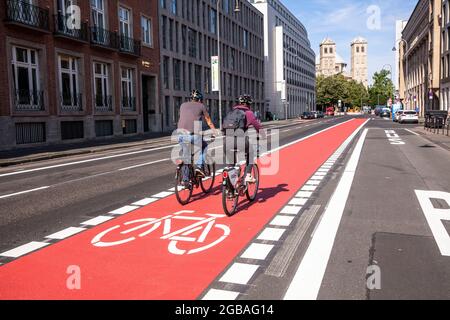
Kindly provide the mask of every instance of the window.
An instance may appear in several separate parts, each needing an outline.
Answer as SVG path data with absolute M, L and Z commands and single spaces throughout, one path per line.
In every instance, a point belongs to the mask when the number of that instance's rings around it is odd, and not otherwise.
M 197 39 L 197 32 L 194 30 L 190 28 L 188 30 L 188 42 L 189 48 L 188 53 L 189 51 L 189 56 L 195 58 L 197 55 L 197 45 L 196 47 Z
M 92 16 L 94 27 L 104 29 L 105 27 L 105 13 L 104 0 L 91 0 Z
M 133 112 L 136 108 L 136 103 L 133 90 L 134 85 L 133 84 L 133 69 L 129 68 L 121 68 L 121 91 L 122 103 L 121 105 L 123 109 L 131 109 Z
M 328 54 L 328 48 L 324 48 L 324 53 L 327 54 Z
M 79 73 L 78 58 L 60 55 L 58 58 L 59 62 L 59 83 L 61 104 L 63 108 L 72 108 L 81 106 L 81 100 L 79 94 Z
M 119 20 L 120 42 L 120 46 L 122 50 L 126 50 L 129 51 L 133 49 L 134 44 L 132 40 L 131 41 L 132 35 L 132 31 L 131 33 L 132 28 L 131 23 L 131 15 L 130 10 L 127 9 L 122 7 L 119 7 Z
M 112 106 L 111 102 L 112 98 L 109 94 L 110 94 L 109 80 L 109 67 L 107 63 L 94 62 L 94 89 L 96 108 L 108 108 Z
M 175 59 L 173 60 L 174 84 L 174 90 L 181 90 L 181 64 L 180 60 Z
M 42 106 L 43 95 L 40 89 L 38 57 L 38 53 L 36 50 L 32 49 L 17 47 L 13 47 L 13 59 L 12 63 L 15 94 L 15 105 L 17 109 L 24 108 L 40 109 Z
M 177 15 L 177 0 L 171 0 L 171 10 L 172 14 Z
M 248 46 L 248 32 L 249 31 L 245 30 L 243 32 L 243 44 L 244 48 L 246 48 L 247 50 Z
M 147 45 L 149 46 L 153 46 L 153 36 L 152 23 L 151 19 L 150 19 L 146 17 L 141 17 L 142 38 L 142 42 Z
M 169 57 L 164 56 L 163 59 L 163 85 L 165 89 L 169 89 Z
M 214 9 L 210 9 L 210 32 L 215 34 L 217 31 L 217 13 Z

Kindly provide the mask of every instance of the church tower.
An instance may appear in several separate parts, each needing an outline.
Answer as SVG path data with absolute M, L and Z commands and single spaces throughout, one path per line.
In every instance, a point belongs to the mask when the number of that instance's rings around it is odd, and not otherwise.
M 353 80 L 363 83 L 366 88 L 368 87 L 368 41 L 361 37 L 358 37 L 353 40 L 351 44 L 351 75 Z

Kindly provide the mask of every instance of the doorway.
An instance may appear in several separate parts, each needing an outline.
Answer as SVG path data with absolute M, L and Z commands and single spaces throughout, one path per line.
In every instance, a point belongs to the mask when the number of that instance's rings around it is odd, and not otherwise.
M 142 75 L 142 90 L 143 112 L 143 126 L 144 132 L 154 132 L 158 131 L 158 124 L 156 111 L 156 92 L 157 88 L 156 83 L 157 85 L 156 77 L 154 76 Z

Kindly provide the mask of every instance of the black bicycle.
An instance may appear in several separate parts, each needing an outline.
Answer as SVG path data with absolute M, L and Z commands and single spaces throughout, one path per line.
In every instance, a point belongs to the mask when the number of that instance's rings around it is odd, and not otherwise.
M 257 194 L 259 190 L 260 178 L 260 173 L 258 165 L 254 163 L 251 170 L 251 175 L 254 179 L 254 182 L 247 182 L 246 180 L 245 165 L 237 165 L 237 153 L 240 151 L 234 147 L 231 151 L 233 152 L 234 164 L 226 167 L 223 172 L 222 195 L 222 203 L 224 211 L 227 216 L 233 216 L 236 212 L 239 201 L 239 197 L 243 197 L 245 195 L 248 201 L 252 202 L 256 200 Z M 259 156 L 259 147 L 257 153 L 257 159 Z
M 189 165 L 180 159 L 176 170 L 175 185 L 175 192 L 177 200 L 181 205 L 185 205 L 189 203 L 192 197 L 194 189 L 201 188 L 204 193 L 207 194 L 211 192 L 214 186 L 216 175 L 216 163 L 210 159 L 208 155 L 205 156 L 206 160 L 204 167 L 204 176 L 196 173 L 195 166 L 193 165 L 196 152 L 194 152 L 194 143 L 190 142 L 187 147 L 191 150 L 191 157 Z M 213 142 L 216 137 L 212 136 L 209 143 Z M 188 179 L 183 179 L 188 176 Z

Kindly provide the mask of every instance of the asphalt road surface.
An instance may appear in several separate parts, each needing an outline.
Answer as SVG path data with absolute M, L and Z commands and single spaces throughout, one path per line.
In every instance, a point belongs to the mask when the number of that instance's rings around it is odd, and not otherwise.
M 167 138 L 154 148 L 139 148 L 52 160 L 0 169 L 0 299 L 253 299 L 448 299 L 450 295 L 450 187 L 450 152 L 413 133 L 411 126 L 394 124 L 390 121 L 366 117 L 337 117 L 308 121 L 295 121 L 280 128 L 280 149 L 261 158 L 280 165 L 276 174 L 263 175 L 256 203 L 241 202 L 239 214 L 230 218 L 222 215 L 219 177 L 212 195 L 195 197 L 193 202 L 183 207 L 177 203 L 172 190 L 175 167 L 170 158 L 173 143 Z

